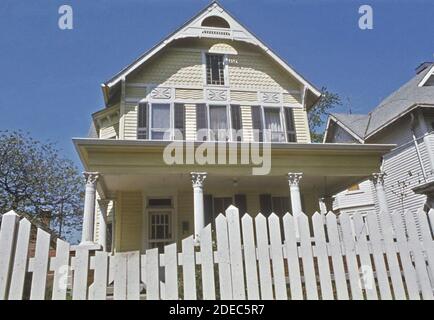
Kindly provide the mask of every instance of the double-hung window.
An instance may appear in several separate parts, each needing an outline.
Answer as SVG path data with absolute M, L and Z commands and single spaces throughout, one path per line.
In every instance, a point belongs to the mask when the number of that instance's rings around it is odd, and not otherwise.
M 171 109 L 170 104 L 151 104 L 151 119 L 150 132 L 150 136 L 152 140 L 170 140 L 171 136 Z
M 138 105 L 137 126 L 137 139 L 164 140 L 170 140 L 174 139 L 179 140 L 185 140 L 185 108 L 184 104 L 177 103 L 173 104 L 167 103 L 142 103 Z
M 228 133 L 229 131 L 227 111 L 227 107 L 224 105 L 210 105 L 209 108 L 209 121 L 210 141 L 227 141 L 229 136 Z
M 281 107 L 264 107 L 264 122 L 265 136 L 265 140 L 269 142 L 286 142 L 284 128 L 282 120 L 281 111 Z
M 205 54 L 206 64 L 206 79 L 208 85 L 225 85 L 225 75 L 224 71 L 225 67 L 224 62 L 224 55 L 218 54 Z
M 281 143 L 286 142 L 296 142 L 296 135 L 293 112 L 292 108 L 287 107 L 267 106 L 262 107 L 256 106 L 252 106 L 252 125 L 254 130 L 254 141 L 261 141 Z

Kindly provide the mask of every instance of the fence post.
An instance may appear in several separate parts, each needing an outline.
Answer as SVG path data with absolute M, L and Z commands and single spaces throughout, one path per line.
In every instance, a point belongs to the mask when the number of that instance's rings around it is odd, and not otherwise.
M 14 211 L 10 211 L 3 215 L 0 231 L 0 296 L 0 300 L 6 300 L 9 287 L 11 272 L 11 266 L 13 261 L 15 242 L 16 233 L 17 225 L 19 217 Z

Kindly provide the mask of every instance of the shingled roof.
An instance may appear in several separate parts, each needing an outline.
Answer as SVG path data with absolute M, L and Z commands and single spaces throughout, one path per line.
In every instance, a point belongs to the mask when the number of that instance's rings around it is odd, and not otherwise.
M 434 86 L 420 86 L 421 82 L 427 78 L 430 74 L 434 74 L 434 63 L 427 63 L 425 69 L 417 74 L 409 81 L 382 101 L 378 106 L 369 113 L 365 115 L 359 114 L 349 114 L 333 113 L 330 115 L 340 122 L 355 134 L 364 140 L 368 138 L 397 119 L 416 105 L 430 105 L 434 106 Z

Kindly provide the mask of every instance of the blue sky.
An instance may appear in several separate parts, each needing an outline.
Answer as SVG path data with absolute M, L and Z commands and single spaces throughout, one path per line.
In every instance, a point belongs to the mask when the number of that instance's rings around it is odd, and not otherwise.
M 104 107 L 100 84 L 106 80 L 187 20 L 210 2 L 198 0 L 87 0 L 40 1 L 20 0 L 0 0 L 0 112 L 0 129 L 21 129 L 29 131 L 38 139 L 56 141 L 67 157 L 79 162 L 71 141 L 71 137 L 85 137 L 88 131 L 91 113 Z M 434 60 L 434 23 L 434 0 L 395 1 L 387 0 L 375 1 L 327 0 L 260 0 L 221 0 L 223 6 L 306 78 L 318 87 L 326 86 L 349 101 L 353 113 L 366 113 L 386 96 L 414 75 L 414 69 L 421 62 Z M 71 5 L 74 11 L 74 30 L 63 31 L 58 28 L 58 8 L 63 4 Z M 374 11 L 374 29 L 362 31 L 358 27 L 358 7 L 363 4 L 370 4 Z M 348 112 L 348 105 L 338 111 Z

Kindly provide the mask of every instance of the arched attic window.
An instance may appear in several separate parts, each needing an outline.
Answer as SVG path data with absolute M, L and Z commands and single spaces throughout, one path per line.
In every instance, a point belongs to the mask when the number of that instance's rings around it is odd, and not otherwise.
M 205 18 L 202 22 L 201 26 L 206 27 L 211 27 L 224 28 L 229 29 L 230 27 L 229 23 L 224 19 L 218 16 L 212 16 Z

